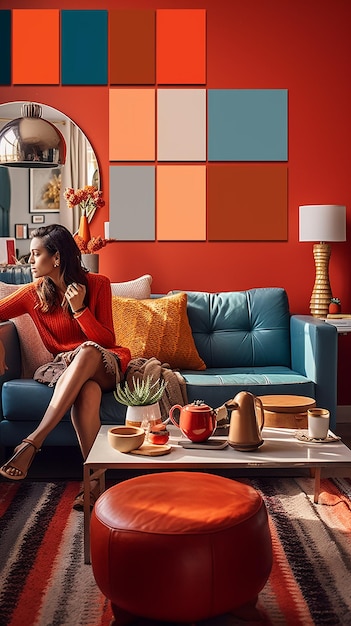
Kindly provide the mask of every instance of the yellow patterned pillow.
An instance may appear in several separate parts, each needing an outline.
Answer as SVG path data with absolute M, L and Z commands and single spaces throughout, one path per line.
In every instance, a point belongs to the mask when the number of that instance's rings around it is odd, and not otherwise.
M 127 347 L 131 350 L 132 358 L 141 357 L 148 358 L 155 357 L 163 363 L 168 363 L 172 369 L 183 369 L 202 370 L 206 369 L 206 365 L 197 352 L 187 314 L 187 296 L 184 292 L 179 294 L 153 299 L 141 300 L 112 296 L 112 305 L 113 321 L 117 344 Z

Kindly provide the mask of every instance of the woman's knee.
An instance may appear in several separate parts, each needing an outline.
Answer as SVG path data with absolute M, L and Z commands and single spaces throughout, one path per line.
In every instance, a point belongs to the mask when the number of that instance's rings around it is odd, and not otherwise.
M 94 359 L 98 365 L 101 362 L 102 358 L 101 352 L 95 346 L 83 344 L 80 349 L 73 362 L 78 359 L 79 363 L 85 362 L 91 363 Z

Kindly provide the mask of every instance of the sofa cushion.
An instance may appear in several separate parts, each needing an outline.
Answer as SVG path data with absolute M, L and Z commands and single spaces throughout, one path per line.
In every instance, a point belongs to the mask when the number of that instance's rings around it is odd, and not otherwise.
M 30 316 L 27 313 L 17 317 L 12 320 L 16 327 L 18 333 L 21 352 L 22 370 L 20 375 L 24 378 L 31 378 L 37 368 L 45 363 L 53 360 L 53 356 L 45 347 L 39 333 Z M 9 295 L 21 287 L 21 285 L 15 284 L 0 283 L 0 299 Z
M 132 358 L 139 357 L 149 358 L 155 357 L 163 363 L 168 363 L 172 368 L 202 370 L 206 368 L 204 361 L 200 358 L 195 346 L 187 314 L 187 296 L 183 293 L 156 299 L 144 300 L 137 300 L 112 296 L 112 308 L 116 342 L 120 345 L 127 346 L 131 351 Z
M 210 368 L 201 373 L 188 371 L 183 371 L 182 374 L 185 379 L 189 403 L 201 399 L 212 407 L 217 408 L 235 397 L 236 394 L 243 390 L 248 391 L 256 395 L 276 394 L 301 395 L 314 398 L 316 394 L 315 382 L 298 372 L 286 367 L 270 366 L 271 367 L 233 368 Z
M 145 299 L 150 298 L 152 279 L 152 275 L 147 274 L 133 280 L 117 283 L 111 283 L 111 287 L 112 295 L 117 296 L 129 298 L 141 299 Z
M 287 294 L 283 288 L 260 288 L 246 291 L 213 293 L 201 292 L 187 292 L 188 300 L 187 311 L 195 343 L 200 356 L 206 363 L 207 368 L 250 367 L 263 367 L 273 365 L 290 367 L 290 332 L 289 328 L 290 318 Z

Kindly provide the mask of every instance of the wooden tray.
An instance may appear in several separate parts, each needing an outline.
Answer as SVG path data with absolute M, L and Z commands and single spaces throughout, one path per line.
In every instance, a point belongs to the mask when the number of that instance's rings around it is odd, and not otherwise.
M 258 396 L 262 402 L 264 410 L 276 413 L 300 413 L 307 412 L 307 410 L 315 407 L 316 403 L 314 399 L 306 396 L 288 395 L 280 395 L 266 395 Z
M 171 445 L 166 444 L 164 445 L 158 445 L 143 443 L 139 448 L 131 451 L 130 454 L 146 456 L 159 456 L 164 455 L 170 453 L 172 448 Z

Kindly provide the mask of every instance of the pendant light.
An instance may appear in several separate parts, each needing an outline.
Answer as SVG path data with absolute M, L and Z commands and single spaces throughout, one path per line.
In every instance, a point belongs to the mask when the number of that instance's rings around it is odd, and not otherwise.
M 0 165 L 14 167 L 39 168 L 52 168 L 60 166 L 65 163 L 66 153 L 66 147 L 64 138 L 60 131 L 50 122 L 42 118 L 42 108 L 39 104 L 29 103 L 22 105 L 21 111 L 21 117 L 10 121 L 0 130 Z

